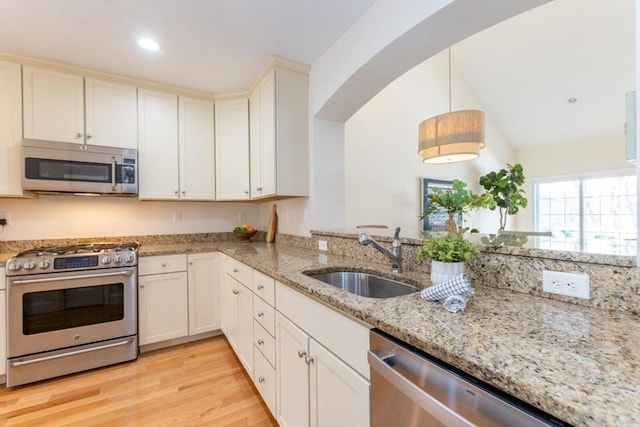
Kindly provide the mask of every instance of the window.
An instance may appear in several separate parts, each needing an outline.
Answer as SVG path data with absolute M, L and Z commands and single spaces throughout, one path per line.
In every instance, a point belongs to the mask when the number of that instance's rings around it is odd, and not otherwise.
M 636 255 L 637 220 L 636 203 L 636 175 L 623 176 L 589 177 L 551 181 L 539 181 L 534 184 L 535 231 L 551 231 L 554 236 L 539 238 L 539 248 L 623 255 Z

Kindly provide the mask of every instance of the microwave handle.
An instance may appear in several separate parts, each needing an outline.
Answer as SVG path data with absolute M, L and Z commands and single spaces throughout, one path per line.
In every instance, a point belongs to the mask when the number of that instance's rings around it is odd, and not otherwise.
M 112 191 L 116 191 L 117 189 L 116 185 L 117 165 L 117 161 L 115 156 L 113 156 L 112 159 Z

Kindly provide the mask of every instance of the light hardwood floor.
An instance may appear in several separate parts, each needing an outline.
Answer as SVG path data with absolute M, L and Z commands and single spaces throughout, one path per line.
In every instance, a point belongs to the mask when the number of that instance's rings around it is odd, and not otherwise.
M 9 389 L 0 386 L 0 426 L 238 426 L 278 426 L 224 337 L 219 336 L 197 342 L 142 354 L 136 361 Z

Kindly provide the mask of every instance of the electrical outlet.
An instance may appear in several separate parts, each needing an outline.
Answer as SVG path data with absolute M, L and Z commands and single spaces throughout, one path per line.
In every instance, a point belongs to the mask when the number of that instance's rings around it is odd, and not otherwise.
M 238 211 L 238 220 L 239 222 L 244 223 L 246 220 L 246 211 Z
M 173 222 L 177 223 L 181 223 L 183 218 L 183 216 L 182 211 L 175 211 L 173 214 Z
M 318 240 L 318 249 L 321 251 L 327 251 L 328 249 L 328 245 L 327 241 L 323 240 Z
M 543 291 L 550 293 L 567 296 L 586 299 L 590 299 L 590 290 L 589 275 L 585 273 L 572 273 L 543 270 L 542 278 L 543 282 Z
M 4 212 L 6 213 L 0 213 L 0 219 L 3 219 L 5 223 L 5 224 L 2 225 L 10 225 L 11 223 L 11 215 L 12 214 Z

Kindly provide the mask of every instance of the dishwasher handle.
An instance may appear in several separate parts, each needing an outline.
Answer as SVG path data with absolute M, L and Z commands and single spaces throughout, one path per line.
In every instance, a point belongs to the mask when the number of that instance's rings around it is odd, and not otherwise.
M 477 426 L 432 396 L 394 369 L 386 362 L 393 363 L 393 359 L 396 355 L 386 355 L 382 357 L 378 356 L 374 351 L 368 350 L 368 361 L 372 370 L 374 370 L 392 385 L 396 390 L 400 392 L 432 416 L 445 425 L 452 427 L 474 427 Z

